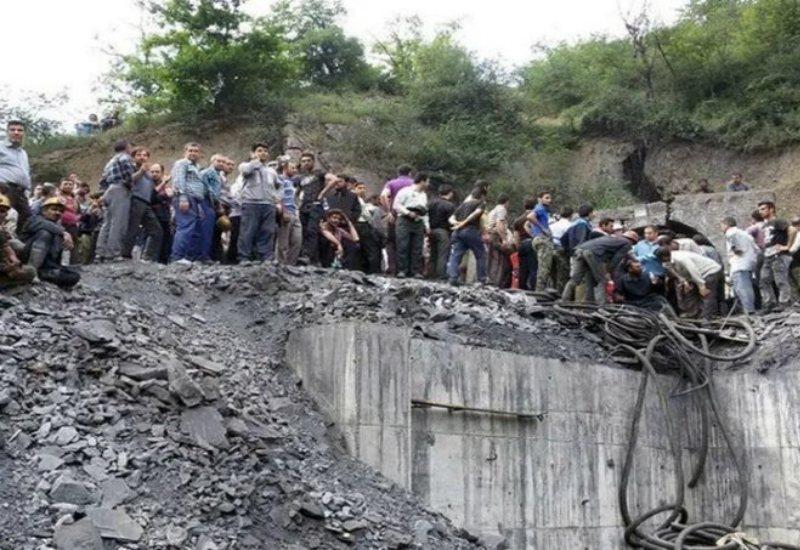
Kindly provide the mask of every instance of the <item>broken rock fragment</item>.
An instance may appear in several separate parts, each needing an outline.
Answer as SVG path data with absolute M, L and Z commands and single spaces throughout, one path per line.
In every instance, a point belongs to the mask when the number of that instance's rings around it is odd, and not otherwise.
M 69 524 L 59 524 L 55 529 L 54 536 L 54 540 L 57 550 L 103 550 L 104 546 L 99 532 L 90 519 L 86 517 L 76 522 Z
M 113 510 L 106 508 L 95 507 L 87 509 L 87 515 L 98 530 L 102 538 L 106 538 L 121 541 L 135 542 L 141 539 L 143 532 L 142 527 L 131 518 L 128 514 L 121 510 Z
M 168 362 L 167 368 L 170 391 L 177 395 L 186 406 L 191 407 L 199 405 L 204 400 L 204 395 L 201 388 L 189 375 L 185 368 L 179 361 L 173 359 Z
M 51 499 L 55 502 L 67 503 L 79 505 L 83 505 L 90 504 L 95 502 L 95 498 L 84 483 L 74 480 L 66 474 L 62 474 L 55 482 L 50 492 Z
M 223 422 L 222 416 L 216 408 L 212 407 L 200 407 L 196 408 L 184 410 L 181 415 L 181 429 L 184 433 L 188 434 L 197 445 L 204 448 L 217 448 L 224 449 L 229 447 L 229 442 L 226 436 L 226 428 Z

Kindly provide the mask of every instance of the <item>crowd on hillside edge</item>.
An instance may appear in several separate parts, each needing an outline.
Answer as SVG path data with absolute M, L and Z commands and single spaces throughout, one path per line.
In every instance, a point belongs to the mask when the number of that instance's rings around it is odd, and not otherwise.
M 287 265 L 309 265 L 446 281 L 452 284 L 490 284 L 501 288 L 546 291 L 566 301 L 602 303 L 621 302 L 652 310 L 706 318 L 728 313 L 731 307 L 745 313 L 787 307 L 797 296 L 800 218 L 790 222 L 777 218 L 774 202 L 759 202 L 747 227 L 740 228 L 732 216 L 718 221 L 726 242 L 727 263 L 705 236 L 677 234 L 667 228 L 648 226 L 640 233 L 608 217 L 595 221 L 591 205 L 554 210 L 552 193 L 544 190 L 523 203 L 521 216 L 512 217 L 508 196 L 500 195 L 491 209 L 487 202 L 489 184 L 479 180 L 466 198 L 457 201 L 455 188 L 443 183 L 432 191 L 429 175 L 403 165 L 378 194 L 356 178 L 320 169 L 312 152 L 272 160 L 266 143 L 254 143 L 245 162 L 237 163 L 222 154 L 213 154 L 205 167 L 200 143 L 186 143 L 182 157 L 169 166 L 152 162 L 149 149 L 119 139 L 95 189 L 72 173 L 57 184 L 32 184 L 22 121 L 7 123 L 7 141 L 0 145 L 0 289 L 41 279 L 69 289 L 81 279 L 78 266 L 98 262 L 134 260 L 165 263 L 237 263 L 275 261 Z M 749 190 L 740 174 L 735 174 L 725 190 L 733 192 Z M 706 179 L 700 181 L 699 193 L 712 192 Z

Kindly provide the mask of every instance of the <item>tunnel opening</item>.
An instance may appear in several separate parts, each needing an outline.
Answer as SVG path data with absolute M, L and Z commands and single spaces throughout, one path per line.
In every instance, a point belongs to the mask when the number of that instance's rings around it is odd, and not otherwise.
M 661 196 L 655 183 L 646 175 L 645 168 L 648 150 L 644 142 L 638 141 L 635 145 L 634 150 L 622 161 L 622 168 L 623 176 L 631 193 L 639 199 L 646 202 L 653 202 L 662 200 Z

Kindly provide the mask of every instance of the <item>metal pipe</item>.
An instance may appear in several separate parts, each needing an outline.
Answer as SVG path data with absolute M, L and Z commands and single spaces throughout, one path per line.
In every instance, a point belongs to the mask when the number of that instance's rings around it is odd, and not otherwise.
M 520 419 L 535 419 L 541 422 L 547 414 L 546 412 L 530 413 L 523 413 L 493 409 L 471 407 L 462 405 L 439 403 L 416 399 L 411 400 L 412 407 L 419 408 L 440 408 L 448 410 L 448 412 L 473 412 L 498 415 L 514 416 Z

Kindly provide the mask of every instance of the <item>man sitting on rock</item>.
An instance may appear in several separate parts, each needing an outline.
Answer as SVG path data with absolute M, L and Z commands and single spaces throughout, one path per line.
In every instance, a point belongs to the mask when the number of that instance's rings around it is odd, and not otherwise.
M 4 228 L 6 217 L 11 208 L 11 204 L 8 198 L 4 195 L 0 195 L 0 290 L 4 290 L 13 286 L 27 284 L 34 280 L 37 271 L 31 266 L 22 265 L 12 245 L 12 235 Z
M 24 255 L 28 264 L 37 270 L 40 280 L 52 282 L 63 288 L 70 288 L 77 284 L 80 278 L 79 273 L 72 268 L 61 266 L 61 258 L 63 250 L 72 250 L 73 242 L 70 236 L 59 223 L 64 207 L 57 197 L 52 197 L 43 202 L 41 214 L 33 217 L 28 222 L 24 236 L 25 244 Z

